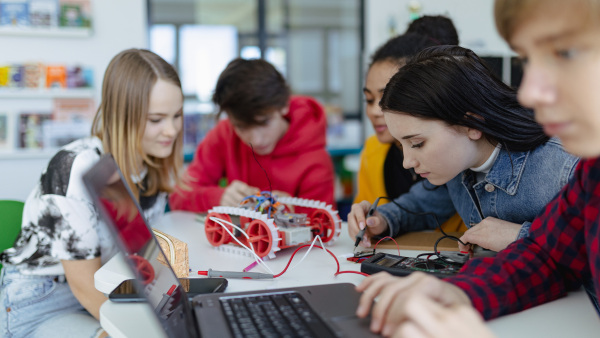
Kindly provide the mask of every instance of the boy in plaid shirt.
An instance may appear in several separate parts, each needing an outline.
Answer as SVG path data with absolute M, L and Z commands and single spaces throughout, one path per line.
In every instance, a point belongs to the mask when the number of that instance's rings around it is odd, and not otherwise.
M 371 329 L 384 335 L 411 336 L 491 336 L 472 306 L 486 319 L 520 311 L 561 297 L 583 285 L 598 310 L 597 295 L 600 290 L 600 97 L 597 93 L 600 83 L 600 0 L 495 0 L 495 13 L 497 28 L 502 36 L 523 61 L 524 75 L 519 92 L 519 100 L 523 105 L 534 109 L 536 119 L 544 128 L 547 135 L 559 137 L 567 151 L 582 158 L 572 179 L 538 216 L 531 226 L 529 236 L 516 241 L 494 257 L 473 259 L 464 266 L 461 274 L 443 281 L 417 272 L 406 278 L 393 277 L 383 273 L 367 278 L 357 289 L 364 292 L 357 313 L 360 317 L 366 316 L 375 297 L 380 296 L 372 311 Z

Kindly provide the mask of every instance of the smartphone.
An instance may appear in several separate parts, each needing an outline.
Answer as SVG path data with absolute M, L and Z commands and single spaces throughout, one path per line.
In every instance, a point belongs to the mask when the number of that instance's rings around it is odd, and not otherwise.
M 223 292 L 226 288 L 229 282 L 224 278 L 180 278 L 180 283 L 188 288 L 187 295 L 190 300 L 195 296 L 200 294 L 215 293 Z M 145 302 L 146 298 L 136 291 L 136 288 L 134 280 L 125 280 L 114 290 L 109 295 L 109 300 L 116 302 Z

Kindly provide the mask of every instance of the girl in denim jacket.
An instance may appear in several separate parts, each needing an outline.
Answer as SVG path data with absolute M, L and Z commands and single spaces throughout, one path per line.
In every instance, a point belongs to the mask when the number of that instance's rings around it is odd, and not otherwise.
M 564 151 L 559 142 L 546 136 L 542 128 L 534 120 L 533 112 L 519 105 L 515 90 L 496 78 L 479 57 L 470 50 L 455 46 L 430 47 L 418 54 L 390 79 L 380 102 L 390 133 L 401 143 L 404 154 L 404 167 L 413 169 L 425 179 L 391 203 L 378 207 L 372 217 L 364 218 L 372 204 L 367 200 L 354 205 L 348 217 L 349 232 L 352 238 L 362 229 L 366 227 L 363 245 L 370 246 L 369 237 L 388 235 L 395 236 L 410 231 L 433 229 L 457 212 L 469 228 L 461 239 L 463 243 L 475 244 L 497 252 L 527 234 L 532 220 L 566 183 L 572 175 L 578 159 Z M 422 215 L 432 212 L 436 217 Z M 463 251 L 471 248 L 460 245 Z

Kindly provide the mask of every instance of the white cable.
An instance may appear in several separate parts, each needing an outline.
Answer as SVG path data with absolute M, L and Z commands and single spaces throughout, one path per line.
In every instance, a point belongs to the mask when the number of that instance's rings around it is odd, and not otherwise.
M 217 223 L 218 223 L 226 230 L 228 230 L 223 224 L 218 221 L 224 222 L 228 224 L 233 227 L 239 231 L 249 240 L 250 238 L 245 231 L 244 231 L 240 228 L 234 224 L 228 221 L 221 219 L 219 219 L 213 216 L 211 219 L 212 221 L 218 220 Z M 251 242 L 249 242 L 251 248 L 250 251 L 255 252 L 255 251 Z M 232 234 L 231 238 L 232 236 L 235 240 L 235 238 Z M 227 232 L 231 235 L 231 233 Z
M 321 247 L 325 252 L 325 247 L 319 235 L 317 235 L 313 240 L 310 247 L 309 248 L 300 261 L 299 261 L 292 267 L 288 269 L 291 270 L 292 270 L 302 263 L 302 262 L 311 250 L 315 244 L 316 240 L 318 239 L 321 245 Z
M 228 223 L 233 226 L 237 228 L 240 231 L 249 239 L 249 236 L 242 230 L 233 224 L 225 220 L 219 219 L 215 217 L 211 217 L 210 219 L 215 222 L 221 225 L 224 230 L 227 231 L 230 236 L 241 246 L 246 249 L 255 257 L 255 261 L 262 264 L 271 274 L 275 274 L 274 273 L 266 264 L 255 252 L 251 242 L 252 249 L 249 248 L 240 242 L 227 228 L 222 222 Z
M 250 246 L 250 248 L 247 247 L 240 242 L 227 228 L 223 223 L 223 222 L 233 227 L 242 233 L 249 241 L 250 238 L 248 234 L 240 228 L 234 224 L 226 220 L 221 219 L 214 217 L 212 217 L 209 219 L 219 224 L 226 231 L 227 231 L 230 236 L 240 245 L 248 250 L 254 255 L 256 255 L 253 246 L 251 242 L 249 242 Z
M 216 219 L 218 220 L 226 223 L 233 227 L 242 233 L 248 240 L 250 239 L 249 235 L 239 227 L 232 223 L 226 220 L 217 218 L 213 216 L 213 217 L 209 218 L 214 221 Z M 224 225 L 220 223 L 219 223 L 223 228 L 224 226 Z M 249 244 L 252 246 L 252 243 Z M 252 250 L 254 251 L 253 247 Z
M 227 228 L 222 222 L 224 222 L 232 226 L 244 234 L 245 237 L 249 239 L 249 237 L 243 230 L 232 223 L 228 221 L 216 218 L 217 217 L 210 217 L 211 220 L 221 225 L 225 231 L 227 231 L 230 236 L 241 246 L 248 250 L 255 257 L 255 261 L 257 261 L 263 265 L 271 274 L 275 274 L 273 272 L 259 256 L 254 252 L 253 248 L 251 249 L 242 244 Z M 325 246 L 321 239 L 321 238 L 318 234 L 313 240 L 309 248 L 301 259 L 293 266 L 288 269 L 290 271 L 292 270 L 301 264 L 314 246 L 316 241 L 318 240 L 320 244 L 322 249 L 325 250 Z M 251 247 L 253 245 L 250 243 Z
M 224 230 L 241 246 L 248 250 L 255 258 L 255 262 L 257 258 L 259 263 L 263 265 L 267 270 L 269 272 L 274 275 L 275 274 L 261 258 L 256 254 L 254 250 L 249 248 L 240 242 L 230 231 L 222 222 L 224 222 L 228 223 L 233 226 L 239 230 L 249 239 L 249 236 L 242 230 L 240 228 L 225 220 L 220 219 L 215 217 L 210 217 L 210 221 L 211 220 L 221 225 Z M 251 242 L 250 245 L 252 245 Z

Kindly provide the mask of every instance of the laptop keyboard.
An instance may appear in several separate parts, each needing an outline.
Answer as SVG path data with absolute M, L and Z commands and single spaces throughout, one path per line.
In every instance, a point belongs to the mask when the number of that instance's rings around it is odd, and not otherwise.
M 278 294 L 229 298 L 230 297 L 220 299 L 223 309 L 234 337 L 330 337 L 334 335 L 318 316 L 298 293 L 278 293 Z

